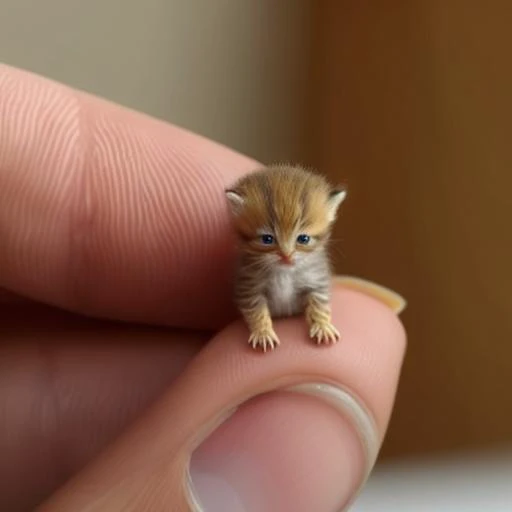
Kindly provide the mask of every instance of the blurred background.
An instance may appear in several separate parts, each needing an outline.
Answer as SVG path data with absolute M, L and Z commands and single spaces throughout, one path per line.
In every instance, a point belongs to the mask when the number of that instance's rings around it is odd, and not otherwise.
M 402 317 L 410 338 L 395 410 L 376 473 L 354 510 L 475 511 L 512 510 L 512 457 L 504 450 L 512 444 L 512 199 L 512 144 L 510 140 L 512 113 L 512 3 L 502 0 L 410 0 L 353 2 L 341 0 L 87 0 L 2 0 L 0 11 L 0 60 L 47 76 L 193 130 L 264 162 L 291 160 L 315 166 L 335 181 L 347 181 L 350 193 L 335 235 L 339 240 L 335 253 L 337 270 L 372 279 L 404 294 L 410 305 Z

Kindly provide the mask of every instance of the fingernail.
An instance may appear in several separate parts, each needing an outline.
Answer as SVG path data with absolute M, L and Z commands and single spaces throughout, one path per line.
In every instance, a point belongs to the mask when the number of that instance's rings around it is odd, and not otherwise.
M 375 298 L 389 307 L 398 315 L 404 311 L 407 305 L 407 302 L 405 298 L 396 292 L 388 288 L 378 284 L 358 277 L 338 275 L 334 277 L 334 281 L 344 287 L 355 290 Z
M 302 384 L 256 397 L 243 404 L 192 453 L 189 470 L 189 480 L 191 500 L 197 512 L 259 512 L 263 511 L 298 512 L 345 510 L 366 480 L 377 455 L 379 442 L 373 420 L 358 400 L 345 390 L 326 384 Z

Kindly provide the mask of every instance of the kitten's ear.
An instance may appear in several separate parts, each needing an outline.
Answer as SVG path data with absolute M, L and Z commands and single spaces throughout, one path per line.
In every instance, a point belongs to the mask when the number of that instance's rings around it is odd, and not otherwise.
M 344 187 L 339 187 L 331 191 L 329 195 L 328 204 L 328 218 L 329 222 L 333 222 L 336 218 L 337 213 L 338 209 L 341 204 L 345 199 L 347 195 L 347 189 Z
M 238 215 L 241 211 L 244 205 L 245 201 L 243 197 L 237 192 L 231 189 L 225 190 L 225 193 L 231 210 L 234 215 Z

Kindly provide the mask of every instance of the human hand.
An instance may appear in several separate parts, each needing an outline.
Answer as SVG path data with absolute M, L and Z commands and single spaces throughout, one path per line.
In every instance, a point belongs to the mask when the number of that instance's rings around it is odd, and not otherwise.
M 190 503 L 189 472 L 195 492 L 207 512 L 335 511 L 353 498 L 370 470 L 388 424 L 405 346 L 405 334 L 396 314 L 401 300 L 389 292 L 352 280 L 338 281 L 333 294 L 333 320 L 343 334 L 336 346 L 319 347 L 311 343 L 300 318 L 275 322 L 282 345 L 272 354 L 257 354 L 246 345 L 246 331 L 230 304 L 231 232 L 222 189 L 257 163 L 198 136 L 27 73 L 4 66 L 0 68 L 0 266 L 2 341 L 0 352 L 0 510 L 69 511 L 187 511 Z

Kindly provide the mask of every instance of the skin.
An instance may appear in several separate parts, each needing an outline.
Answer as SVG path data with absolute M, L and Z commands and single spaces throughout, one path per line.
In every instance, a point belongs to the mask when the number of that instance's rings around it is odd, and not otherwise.
M 348 470 L 363 467 L 360 445 L 335 410 L 304 398 L 282 396 L 278 390 L 311 378 L 355 391 L 372 415 L 380 444 L 389 421 L 405 347 L 405 335 L 395 312 L 369 292 L 337 284 L 333 297 L 333 319 L 344 328 L 344 343 L 311 357 L 313 348 L 295 319 L 277 323 L 276 330 L 285 342 L 274 357 L 261 360 L 243 343 L 245 328 L 231 305 L 229 279 L 232 266 L 230 226 L 222 192 L 226 185 L 255 166 L 254 162 L 190 133 L 7 66 L 0 66 L 0 319 L 2 323 L 0 361 L 0 509 L 14 512 L 37 509 L 49 512 L 187 510 L 182 477 L 189 458 L 211 419 L 263 392 L 269 392 L 230 418 L 202 449 L 226 454 L 223 431 L 233 443 L 243 434 L 252 436 L 258 460 L 264 464 L 273 480 L 291 474 L 307 493 L 297 493 L 290 481 L 276 488 L 273 502 L 297 510 L 331 510 L 340 504 L 337 482 L 345 482 L 343 502 L 356 492 L 360 480 L 339 479 L 338 468 L 352 453 Z M 321 457 L 327 467 L 313 475 L 306 462 L 322 449 L 335 453 L 338 446 L 346 456 Z M 286 419 L 297 428 L 298 442 L 277 427 Z M 320 417 L 327 434 L 314 437 Z M 318 439 L 313 452 L 308 452 L 308 439 Z M 370 318 L 364 331 L 357 327 Z

